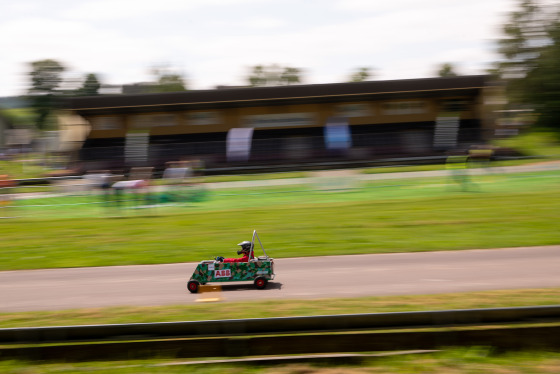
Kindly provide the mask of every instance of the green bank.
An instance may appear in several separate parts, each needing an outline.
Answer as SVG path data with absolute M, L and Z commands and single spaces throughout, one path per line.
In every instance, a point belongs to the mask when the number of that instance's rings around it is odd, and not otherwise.
M 251 302 L 227 302 L 227 294 L 221 295 L 224 302 L 202 303 L 179 305 L 153 306 L 127 306 L 48 311 L 0 313 L 0 328 L 77 325 L 138 323 L 214 320 L 303 316 L 372 313 L 489 308 L 546 305 L 559 305 L 560 288 L 501 290 L 442 294 L 326 299 L 304 300 L 262 300 Z
M 456 250 L 465 249 L 552 245 L 560 244 L 560 224 L 557 218 L 560 210 L 560 173 L 556 171 L 538 173 L 476 176 L 471 179 L 472 185 L 466 191 L 448 179 L 439 177 L 418 179 L 384 180 L 356 185 L 351 188 L 324 188 L 316 186 L 269 187 L 207 191 L 205 198 L 194 202 L 161 206 L 119 208 L 102 204 L 82 204 L 86 201 L 98 201 L 100 196 L 63 196 L 18 201 L 2 211 L 11 218 L 0 220 L 3 248 L 0 254 L 0 270 L 186 262 L 195 262 L 235 252 L 237 242 L 250 239 L 253 230 L 257 230 L 269 255 L 275 258 L 393 252 Z

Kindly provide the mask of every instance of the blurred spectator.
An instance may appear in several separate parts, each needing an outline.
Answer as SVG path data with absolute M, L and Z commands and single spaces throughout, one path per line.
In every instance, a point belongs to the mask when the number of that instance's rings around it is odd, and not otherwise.
M 130 202 L 132 206 L 136 206 L 142 201 L 144 201 L 143 195 L 147 189 L 148 185 L 148 182 L 144 180 L 124 180 L 116 182 L 112 186 L 113 194 L 118 207 L 122 207 L 125 202 Z
M 467 191 L 469 189 L 469 185 L 471 184 L 469 175 L 467 170 L 468 156 L 467 151 L 457 150 L 449 151 L 446 161 L 446 169 L 449 170 L 449 177 L 453 183 L 455 183 L 459 185 L 463 191 Z
M 111 174 L 109 171 L 104 170 L 100 171 L 93 171 L 87 174 L 82 177 L 85 181 L 91 188 L 98 189 L 104 189 L 109 182 L 110 184 Z
M 192 168 L 194 172 L 194 176 L 201 176 L 204 174 L 205 166 L 204 161 L 200 159 L 196 159 L 191 161 Z
M 180 183 L 188 182 L 187 181 L 193 174 L 193 172 L 190 161 L 175 161 L 173 162 L 168 162 L 166 166 L 167 166 L 163 174 L 163 179 L 165 179 L 167 183 L 173 183 L 171 184 Z
M 9 175 L 0 175 L 0 207 L 2 210 L 0 213 L 2 217 L 6 217 L 5 210 L 11 204 L 12 195 L 17 184 L 14 180 L 9 177 Z
M 469 163 L 474 167 L 489 167 L 493 156 L 494 150 L 491 146 L 485 145 L 474 145 L 470 147 L 468 152 L 469 158 Z

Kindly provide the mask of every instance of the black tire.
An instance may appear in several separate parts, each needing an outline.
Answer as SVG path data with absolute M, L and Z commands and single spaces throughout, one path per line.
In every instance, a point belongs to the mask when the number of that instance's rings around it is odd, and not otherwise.
M 199 282 L 194 280 L 192 280 L 188 282 L 187 286 L 188 290 L 192 293 L 197 293 L 198 291 L 199 286 Z
M 268 281 L 266 278 L 262 277 L 259 277 L 254 280 L 254 284 L 257 289 L 265 289 L 267 285 Z

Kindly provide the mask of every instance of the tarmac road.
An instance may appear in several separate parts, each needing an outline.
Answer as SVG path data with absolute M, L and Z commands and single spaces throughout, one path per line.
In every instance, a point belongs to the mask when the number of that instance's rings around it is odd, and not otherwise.
M 223 302 L 247 300 L 280 299 L 307 299 L 443 293 L 504 289 L 560 287 L 560 246 L 503 249 L 381 254 L 279 259 L 275 261 L 276 279 L 264 290 L 257 290 L 249 283 L 224 283 L 220 294 Z M 192 304 L 212 294 L 190 294 L 186 288 L 186 284 L 195 267 L 195 263 L 175 264 L 11 271 L 0 272 L 0 312 L 54 310 L 131 305 L 135 306 Z

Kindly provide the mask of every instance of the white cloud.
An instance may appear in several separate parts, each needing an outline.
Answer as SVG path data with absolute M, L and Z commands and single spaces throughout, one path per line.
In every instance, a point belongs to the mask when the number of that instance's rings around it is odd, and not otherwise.
M 489 39 L 496 38 L 505 12 L 511 10 L 513 0 L 471 0 L 467 2 L 456 0 L 394 0 L 387 2 L 364 0 L 330 0 L 307 2 L 292 0 L 160 0 L 156 2 L 140 2 L 136 0 L 54 0 L 48 3 L 35 0 L 19 0 L 8 8 L 9 20 L 0 24 L 0 47 L 4 54 L 0 62 L 0 95 L 20 94 L 26 84 L 26 62 L 48 58 L 59 60 L 77 74 L 98 73 L 106 83 L 118 84 L 149 80 L 148 69 L 155 64 L 169 64 L 184 71 L 193 88 L 210 88 L 219 84 L 242 84 L 249 67 L 259 64 L 281 64 L 305 69 L 308 83 L 336 82 L 346 78 L 355 67 L 370 66 L 379 79 L 412 78 L 430 74 L 438 63 L 455 62 L 459 71 L 475 72 L 495 57 Z
M 110 20 L 127 19 L 139 17 L 145 17 L 146 22 L 149 23 L 151 17 L 159 13 L 172 13 L 189 11 L 202 8 L 249 4 L 257 0 L 159 0 L 156 2 L 132 0 L 90 0 L 75 3 L 62 13 L 63 17 L 94 21 L 103 20 Z

